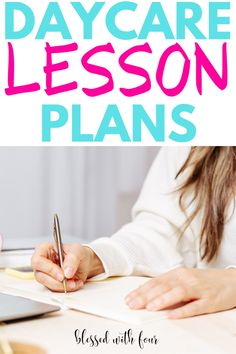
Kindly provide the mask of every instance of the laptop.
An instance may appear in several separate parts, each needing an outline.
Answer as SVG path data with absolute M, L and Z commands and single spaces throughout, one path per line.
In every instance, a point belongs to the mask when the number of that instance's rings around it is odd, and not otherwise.
M 54 312 L 60 310 L 60 307 L 43 303 L 36 301 L 16 296 L 4 294 L 0 293 L 0 322 L 5 322 L 22 319 L 38 316 Z

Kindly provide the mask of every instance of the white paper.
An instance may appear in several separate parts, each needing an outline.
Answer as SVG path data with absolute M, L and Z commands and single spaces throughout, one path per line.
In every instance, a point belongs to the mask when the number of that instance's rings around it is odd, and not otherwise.
M 153 320 L 161 319 L 166 317 L 166 311 L 150 312 L 146 310 L 130 310 L 125 303 L 124 297 L 131 291 L 135 289 L 140 285 L 146 282 L 150 278 L 140 277 L 122 277 L 112 278 L 101 281 L 88 281 L 81 290 L 67 294 L 51 292 L 40 284 L 34 280 L 23 280 L 12 277 L 2 272 L 0 274 L 0 292 L 32 299 L 33 300 L 40 301 L 51 304 L 60 304 L 62 309 L 69 308 L 106 318 L 128 323 L 137 324 Z
M 67 307 L 84 312 L 107 318 L 129 323 L 138 324 L 152 320 L 161 319 L 166 317 L 166 311 L 151 312 L 146 310 L 131 310 L 126 304 L 124 298 L 131 291 L 135 289 L 140 285 L 149 280 L 148 278 L 140 277 L 119 277 L 97 282 L 89 282 L 80 290 L 76 292 L 67 294 L 69 295 L 59 294 L 55 295 L 55 298 L 62 301 Z
M 0 252 L 0 269 L 8 268 L 9 267 L 11 268 L 25 266 L 30 266 L 31 264 L 31 260 L 33 252 L 33 250 L 17 250 L 15 251 L 4 251 Z

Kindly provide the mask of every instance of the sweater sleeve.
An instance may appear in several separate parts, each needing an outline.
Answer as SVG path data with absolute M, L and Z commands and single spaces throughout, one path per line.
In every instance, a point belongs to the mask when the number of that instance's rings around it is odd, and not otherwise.
M 186 265 L 186 258 L 189 266 L 194 266 L 194 255 L 185 257 L 185 253 L 191 250 L 194 252 L 193 238 L 191 236 L 180 242 L 179 237 L 178 238 L 176 230 L 184 224 L 185 217 L 179 207 L 178 200 L 178 196 L 176 192 L 177 184 L 176 175 L 188 156 L 189 148 L 185 147 L 163 147 L 154 162 L 146 179 L 139 197 L 133 208 L 132 215 L 132 222 L 123 226 L 120 230 L 110 237 L 99 238 L 88 245 L 98 256 L 101 260 L 105 269 L 105 273 L 95 277 L 91 280 L 98 280 L 113 276 L 141 275 L 148 276 L 154 276 L 180 266 Z

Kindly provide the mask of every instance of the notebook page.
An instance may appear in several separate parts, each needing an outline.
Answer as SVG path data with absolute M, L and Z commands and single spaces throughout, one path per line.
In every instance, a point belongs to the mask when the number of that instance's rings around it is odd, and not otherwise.
M 63 303 L 70 308 L 95 315 L 128 323 L 139 324 L 148 321 L 166 318 L 166 311 L 151 312 L 146 310 L 131 310 L 125 303 L 124 298 L 128 293 L 147 281 L 148 281 L 148 278 L 140 277 L 121 277 L 117 278 L 113 278 L 103 281 L 86 283 L 82 289 L 76 292 L 65 295 L 63 294 L 55 294 L 54 298 Z

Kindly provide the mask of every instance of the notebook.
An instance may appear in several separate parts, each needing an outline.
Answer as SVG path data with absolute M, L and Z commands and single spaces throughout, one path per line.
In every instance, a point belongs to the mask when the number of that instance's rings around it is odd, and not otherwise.
M 167 311 L 150 312 L 144 309 L 140 310 L 131 310 L 126 304 L 124 300 L 125 296 L 140 285 L 149 280 L 149 278 L 139 277 L 121 277 L 117 278 L 112 278 L 105 281 L 95 282 L 89 282 L 80 290 L 74 293 L 70 293 L 66 295 L 62 294 L 57 294 L 53 297 L 58 301 L 61 302 L 69 308 L 95 315 L 123 322 L 135 324 L 140 324 L 147 321 L 151 321 L 166 318 Z
M 5 274 L 1 273 L 0 276 L 0 292 L 24 297 L 50 304 L 58 304 L 62 309 L 68 308 L 106 318 L 132 324 L 141 324 L 148 321 L 158 320 L 166 318 L 166 311 L 150 312 L 146 310 L 133 310 L 129 309 L 124 300 L 125 296 L 140 285 L 148 281 L 151 278 L 141 277 L 118 277 L 100 281 L 88 281 L 81 290 L 66 295 L 63 293 L 59 294 L 50 291 L 34 280 L 21 280 L 13 278 Z

